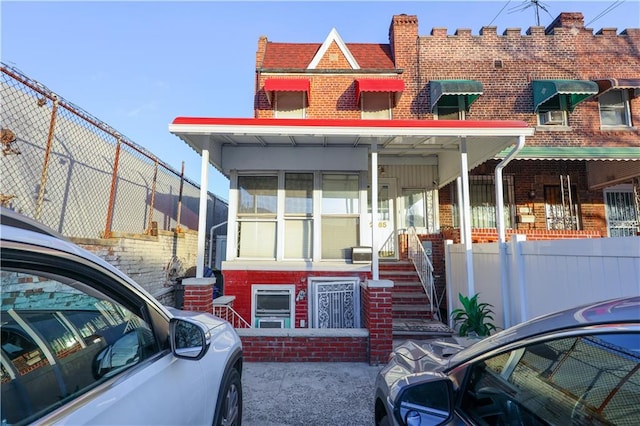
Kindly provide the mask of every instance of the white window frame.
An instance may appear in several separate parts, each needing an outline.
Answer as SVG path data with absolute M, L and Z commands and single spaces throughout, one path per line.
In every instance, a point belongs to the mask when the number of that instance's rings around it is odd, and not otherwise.
M 632 126 L 629 97 L 629 91 L 626 89 L 611 89 L 598 97 L 599 112 L 601 128 L 627 128 Z M 618 124 L 604 124 L 602 115 L 603 111 L 615 111 L 623 110 L 624 123 Z M 602 101 L 603 97 L 612 92 L 621 94 L 622 102 L 615 104 L 609 104 L 603 107 Z
M 289 326 L 287 327 L 286 320 L 283 328 L 296 328 L 295 325 L 295 284 L 253 284 L 251 287 L 251 325 L 257 328 L 258 320 L 261 319 L 289 319 Z M 256 303 L 259 293 L 267 291 L 272 292 L 287 292 L 289 295 L 289 306 L 290 312 L 288 317 L 278 316 L 261 316 L 256 314 L 257 303 Z
M 363 238 L 363 228 L 366 212 L 363 208 L 366 204 L 366 176 L 363 172 L 345 171 L 326 172 L 316 171 L 281 170 L 277 172 L 273 171 L 261 173 L 257 172 L 237 173 L 231 173 L 232 187 L 229 214 L 233 219 L 230 228 L 234 239 L 230 249 L 230 260 L 293 261 L 317 262 L 322 261 L 338 261 L 343 262 L 349 260 L 350 251 L 341 258 L 322 258 L 322 217 L 347 218 L 356 218 L 358 224 L 356 231 L 357 246 Z M 277 187 L 276 213 L 239 213 L 240 194 L 239 179 L 247 176 L 259 177 L 264 176 L 277 176 L 278 180 Z M 327 174 L 348 175 L 357 177 L 357 195 L 352 201 L 357 204 L 357 211 L 344 214 L 322 212 L 323 197 L 322 177 Z M 241 255 L 241 251 L 248 252 L 241 247 L 241 231 L 243 223 L 265 223 L 275 223 L 275 256 L 253 256 Z M 286 207 L 285 175 L 289 173 L 313 174 L 312 214 L 294 214 L 285 213 Z M 288 258 L 285 248 L 286 238 L 286 224 L 301 220 L 308 221 L 311 232 L 311 251 L 308 258 Z M 251 254 L 257 250 L 250 249 Z
M 566 99 L 564 96 L 559 98 L 559 107 L 555 108 L 554 107 L 548 108 L 542 108 L 537 112 L 536 117 L 537 115 L 538 126 L 555 127 L 565 127 L 569 126 L 568 119 L 568 111 Z M 547 122 L 546 115 L 552 111 L 562 111 L 562 123 L 557 123 Z

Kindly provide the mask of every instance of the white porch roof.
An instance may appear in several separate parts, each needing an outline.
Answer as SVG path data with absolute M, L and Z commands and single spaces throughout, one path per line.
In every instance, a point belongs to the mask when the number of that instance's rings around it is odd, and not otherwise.
M 206 207 L 208 169 L 207 165 L 211 164 L 228 177 L 232 169 L 239 169 L 242 165 L 255 170 L 255 158 L 267 168 L 269 161 L 260 155 L 260 149 L 265 149 L 265 155 L 275 150 L 315 148 L 314 155 L 320 149 L 332 150 L 336 148 L 357 149 L 367 148 L 371 158 L 369 167 L 372 172 L 372 199 L 378 199 L 377 186 L 378 178 L 377 165 L 383 161 L 387 164 L 438 164 L 438 187 L 442 186 L 460 177 L 462 182 L 462 227 L 464 231 L 464 242 L 468 249 L 467 273 L 469 294 L 473 293 L 473 265 L 471 257 L 470 203 L 468 191 L 468 171 L 509 147 L 514 147 L 496 169 L 496 189 L 498 220 L 502 217 L 502 187 L 501 170 L 524 145 L 526 136 L 532 136 L 535 130 L 521 121 L 383 120 L 297 119 L 217 118 L 178 117 L 169 126 L 169 131 L 180 138 L 202 156 L 200 215 L 196 277 L 202 277 L 204 266 Z M 374 281 L 379 280 L 378 251 L 379 245 L 372 230 L 372 272 Z M 251 148 L 251 154 L 254 158 L 250 165 L 237 161 L 238 148 Z M 372 204 L 372 216 L 377 217 L 377 203 Z
M 388 164 L 439 164 L 439 185 L 443 186 L 460 176 L 460 145 L 462 139 L 466 139 L 469 170 L 518 142 L 519 137 L 532 135 L 535 130 L 522 121 L 382 120 L 304 119 L 207 118 L 191 117 L 178 117 L 169 126 L 169 131 L 177 136 L 200 154 L 205 150 L 209 151 L 209 163 L 228 177 L 230 170 L 225 161 L 225 149 L 234 147 L 291 148 L 309 147 L 332 148 L 357 148 L 368 147 L 371 152 L 378 152 L 380 160 Z

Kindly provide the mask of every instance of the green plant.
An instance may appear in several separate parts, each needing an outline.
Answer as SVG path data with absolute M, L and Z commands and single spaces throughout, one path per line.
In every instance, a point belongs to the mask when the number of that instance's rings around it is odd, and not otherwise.
M 468 336 L 474 333 L 478 336 L 489 336 L 491 332 L 496 330 L 495 325 L 487 320 L 494 321 L 493 314 L 492 305 L 487 303 L 478 303 L 478 293 L 470 298 L 459 293 L 459 299 L 463 307 L 455 309 L 450 313 L 456 325 L 460 324 L 458 334 L 463 337 Z

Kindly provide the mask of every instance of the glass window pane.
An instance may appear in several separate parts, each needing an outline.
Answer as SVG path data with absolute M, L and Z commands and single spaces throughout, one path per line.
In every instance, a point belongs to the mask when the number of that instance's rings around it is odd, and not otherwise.
M 358 230 L 358 225 L 359 219 L 356 217 L 339 217 L 323 216 L 322 221 L 322 259 L 351 259 L 351 248 L 359 245 Z
M 424 197 L 424 192 L 421 190 L 410 190 L 407 189 L 403 190 L 404 210 L 404 227 L 426 227 L 426 219 Z
M 359 200 L 358 185 L 359 179 L 358 175 L 332 174 L 327 174 L 322 176 L 322 210 L 323 214 L 359 214 L 360 209 L 359 204 Z
M 286 173 L 285 178 L 285 214 L 298 214 L 311 215 L 313 212 L 313 173 Z
M 276 222 L 263 222 L 241 221 L 238 225 L 239 239 L 238 237 L 239 245 L 238 249 L 239 253 L 239 257 L 247 257 L 268 258 L 272 259 L 276 257 Z
M 312 247 L 313 243 L 312 232 L 313 232 L 312 225 L 313 224 L 312 220 L 301 220 L 287 219 L 285 222 L 285 258 L 290 259 L 310 259 L 312 256 Z
M 531 424 L 633 424 L 640 414 L 640 373 L 637 367 L 640 360 L 638 345 L 640 337 L 637 333 L 626 333 L 563 338 L 537 344 L 489 359 L 473 367 L 472 380 L 463 400 L 463 408 L 475 418 L 488 423 Z M 483 409 L 492 401 L 495 409 L 490 411 Z
M 622 90 L 611 90 L 598 97 L 600 108 L 601 125 L 622 126 L 629 125 L 627 111 L 628 106 L 626 92 Z
M 57 408 L 126 368 L 134 365 L 158 351 L 159 347 L 150 328 L 143 319 L 92 288 L 71 278 L 48 274 L 16 272 L 3 268 L 1 279 L 2 291 L 11 294 L 12 298 L 4 298 L 0 314 L 2 351 L 8 362 L 3 364 L 2 397 L 2 413 L 3 423 L 29 423 L 47 412 Z
M 262 215 L 264 214 L 275 215 L 277 207 L 277 176 L 238 176 L 238 213 L 248 215 Z
M 305 102 L 306 92 L 278 92 L 274 95 L 276 99 L 275 104 L 275 116 L 278 118 L 304 118 L 305 114 Z
M 437 120 L 458 120 L 462 119 L 460 109 L 457 107 L 451 107 L 437 106 Z
M 361 99 L 360 99 L 362 111 L 362 119 L 391 119 L 391 100 L 390 96 L 394 96 L 387 92 L 376 93 L 368 92 L 366 93 L 361 93 Z

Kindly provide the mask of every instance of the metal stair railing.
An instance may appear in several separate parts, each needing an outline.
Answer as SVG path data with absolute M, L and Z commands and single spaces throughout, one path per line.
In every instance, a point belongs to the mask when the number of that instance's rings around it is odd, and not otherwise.
M 427 255 L 414 227 L 408 227 L 408 257 L 412 262 L 418 274 L 424 290 L 429 297 L 430 301 L 430 309 L 433 318 L 440 319 L 440 302 L 437 296 L 435 287 L 433 271 L 433 266 Z
M 234 328 L 253 328 L 245 319 L 230 306 L 225 304 L 214 304 L 213 309 L 213 315 L 214 315 L 229 322 Z
M 398 235 L 394 232 L 389 235 L 389 236 L 385 242 L 381 246 L 378 252 L 379 258 L 391 258 L 397 256 L 396 249 L 397 251 L 397 245 Z

